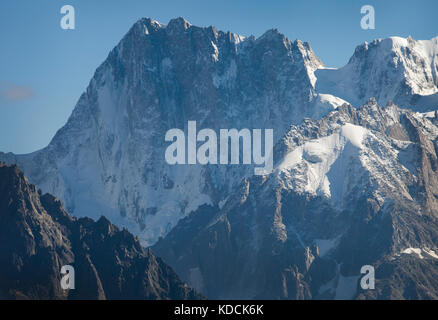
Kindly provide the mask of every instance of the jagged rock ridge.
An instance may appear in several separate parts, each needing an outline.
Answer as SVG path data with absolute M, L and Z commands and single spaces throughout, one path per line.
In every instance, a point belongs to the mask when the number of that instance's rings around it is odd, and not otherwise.
M 368 104 L 358 109 L 345 104 L 318 121 L 307 121 L 298 126 L 293 126 L 275 148 L 279 158 L 275 172 L 268 176 L 245 179 L 238 190 L 228 198 L 221 208 L 205 206 L 179 222 L 166 238 L 160 240 L 154 247 L 178 273 L 185 280 L 210 298 L 329 299 L 375 298 L 380 299 L 437 299 L 438 243 L 437 201 L 438 189 L 438 163 L 436 150 L 438 133 L 438 118 L 403 110 L 393 104 L 381 109 L 374 100 L 370 100 Z M 359 286 L 360 272 L 363 265 L 375 266 L 376 274 L 376 290 L 362 290 Z
M 246 166 L 205 167 L 201 166 L 169 166 L 164 159 L 166 143 L 164 139 L 166 131 L 173 128 L 185 129 L 188 120 L 196 120 L 199 129 L 206 128 L 217 130 L 221 128 L 275 128 L 274 137 L 277 141 L 292 123 L 298 123 L 306 117 L 320 117 L 337 105 L 318 96 L 314 89 L 313 71 L 322 64 L 307 43 L 297 40 L 292 42 L 276 30 L 270 30 L 257 39 L 220 31 L 213 27 L 203 28 L 193 26 L 180 17 L 170 21 L 167 26 L 150 19 L 140 19 L 111 52 L 105 62 L 98 68 L 85 93 L 81 96 L 68 121 L 46 148 L 28 155 L 0 154 L 0 159 L 9 163 L 16 163 L 37 186 L 61 199 L 70 213 L 79 216 L 89 216 L 97 219 L 103 213 L 120 226 L 125 226 L 140 236 L 144 244 L 151 244 L 170 230 L 178 220 L 203 204 L 216 204 L 248 173 L 252 174 L 253 169 Z
M 73 218 L 63 208 L 59 200 L 49 194 L 42 194 L 35 186 L 29 183 L 21 171 L 15 166 L 0 165 L 0 299 L 193 299 L 202 298 L 192 289 L 188 288 L 168 266 L 149 249 L 144 249 L 140 244 L 139 240 L 126 230 L 120 230 L 103 217 L 96 222 L 88 218 Z M 72 265 L 75 269 L 75 289 L 65 291 L 61 287 L 61 268 L 65 265 Z
M 401 109 L 390 103 L 384 108 L 378 106 L 392 100 L 405 108 L 422 112 L 436 109 L 437 80 L 437 38 L 425 41 L 392 37 L 359 46 L 347 65 L 339 70 L 326 69 L 307 44 L 298 40 L 292 42 L 276 30 L 269 30 L 260 38 L 244 37 L 210 28 L 199 28 L 178 17 L 163 25 L 150 19 L 139 20 L 99 67 L 68 121 L 46 148 L 28 155 L 0 154 L 0 159 L 9 163 L 17 163 L 37 186 L 61 198 L 74 215 L 106 216 L 120 226 L 127 226 L 147 245 L 172 232 L 155 247 L 183 278 L 210 297 L 339 298 L 436 298 L 436 229 L 437 205 L 436 116 L 432 113 L 423 114 Z M 168 166 L 164 159 L 164 133 L 171 128 L 185 128 L 188 120 L 196 120 L 200 128 L 274 128 L 276 172 L 264 177 L 253 177 L 251 166 Z M 376 265 L 379 284 L 376 291 L 361 292 L 357 287 L 359 267 L 364 264 Z M 357 108 L 372 96 L 376 97 L 357 110 L 343 102 L 348 101 Z M 177 222 L 192 213 L 176 227 Z

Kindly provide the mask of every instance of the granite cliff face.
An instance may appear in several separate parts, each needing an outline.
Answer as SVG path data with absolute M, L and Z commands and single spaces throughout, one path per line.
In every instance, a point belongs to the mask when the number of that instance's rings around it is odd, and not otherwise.
M 422 41 L 394 37 L 359 46 L 347 65 L 339 70 L 326 69 L 307 43 L 297 40 L 292 42 L 276 30 L 270 30 L 258 38 L 241 36 L 211 27 L 203 28 L 194 26 L 182 18 L 177 18 L 164 25 L 150 19 L 141 19 L 134 25 L 97 70 L 86 91 L 80 98 L 65 126 L 60 129 L 46 148 L 27 155 L 0 154 L 0 159 L 8 163 L 16 163 L 37 187 L 60 198 L 74 216 L 89 216 L 96 219 L 103 213 L 113 222 L 120 226 L 127 227 L 141 238 L 143 244 L 150 245 L 170 231 L 178 221 L 203 204 L 218 205 L 244 178 L 253 175 L 252 166 L 169 166 L 165 161 L 165 133 L 172 128 L 187 129 L 188 120 L 196 120 L 198 129 L 209 128 L 217 131 L 222 128 L 274 129 L 274 141 L 281 139 L 291 124 L 298 124 L 307 118 L 318 119 L 347 101 L 358 107 L 372 96 L 385 105 L 390 99 L 405 107 L 416 110 L 434 110 L 437 89 L 436 40 Z
M 34 153 L 20 156 L 0 154 L 0 159 L 9 163 L 17 163 L 31 181 L 44 190 L 59 197 L 73 215 L 97 218 L 103 213 L 120 226 L 126 226 L 141 238 L 144 244 L 151 244 L 170 230 L 178 220 L 203 204 L 217 204 L 247 174 L 254 171 L 246 166 L 228 166 L 217 168 L 198 166 L 169 166 L 164 159 L 165 149 L 169 144 L 164 139 L 166 131 L 173 128 L 186 129 L 188 120 L 195 120 L 199 129 L 206 128 L 214 129 L 275 128 L 274 139 L 280 139 L 291 123 L 298 123 L 306 117 L 318 117 L 333 109 L 335 105 L 320 98 L 315 91 L 313 71 L 322 64 L 312 51 L 309 44 L 299 41 L 292 42 L 276 30 L 267 31 L 263 36 L 245 38 L 229 32 L 218 31 L 214 27 L 202 28 L 191 25 L 181 17 L 170 21 L 166 26 L 150 19 L 140 19 L 111 52 L 106 60 L 97 70 L 86 92 L 82 95 L 66 125 L 60 129 L 47 147 Z
M 150 19 L 141 19 L 134 25 L 97 70 L 86 91 L 80 98 L 65 126 L 60 129 L 46 148 L 27 155 L 0 154 L 0 160 L 17 165 L 39 189 L 58 196 L 74 216 L 90 216 L 96 220 L 103 214 L 112 222 L 138 235 L 143 245 L 151 245 L 182 278 L 210 298 L 280 298 L 285 299 L 398 298 L 421 299 L 438 297 L 436 278 L 438 245 L 437 236 L 438 201 L 437 122 L 437 39 L 418 40 L 393 37 L 359 45 L 345 68 L 326 69 L 307 43 L 290 40 L 276 30 L 270 30 L 258 38 L 241 36 L 211 27 L 195 27 L 180 17 L 164 25 Z M 172 128 L 186 129 L 189 120 L 195 120 L 199 129 L 274 129 L 274 173 L 254 177 L 251 165 L 168 165 L 165 160 L 165 133 Z M 115 259 L 120 254 L 107 247 L 102 252 L 97 235 L 122 238 L 128 232 L 116 230 L 104 217 L 96 221 L 63 217 L 63 221 L 79 230 L 50 222 L 45 226 L 47 235 L 63 227 L 74 236 L 71 240 L 81 249 L 83 241 L 99 257 L 108 250 L 98 261 Z M 56 259 L 67 261 L 73 253 L 82 257 L 81 267 L 95 280 L 99 262 L 90 261 L 84 248 L 74 253 L 62 248 Z M 376 290 L 364 291 L 357 286 L 363 264 L 376 267 Z M 100 278 L 91 296 L 119 297 L 122 289 Z M 130 248 L 134 255 L 155 265 L 152 269 L 160 270 L 161 262 L 133 241 Z M 144 272 L 136 265 L 126 269 L 115 267 L 123 279 Z M 158 297 L 161 289 L 148 289 L 141 294 Z M 41 211 L 52 203 L 44 195 L 40 200 Z M 14 265 L 18 269 L 23 263 L 11 253 Z M 164 296 L 173 291 L 165 284 Z
M 103 217 L 96 222 L 88 218 L 74 219 L 64 210 L 59 200 L 48 194 L 43 195 L 34 185 L 30 184 L 18 168 L 0 165 L 0 299 L 193 299 L 202 298 L 195 291 L 187 287 L 169 267 L 149 249 L 144 249 L 136 238 L 126 230 L 120 230 Z M 60 283 L 62 276 L 60 272 L 63 265 L 72 265 L 75 269 L 75 290 L 62 290 Z
M 436 198 L 438 194 L 438 163 L 436 150 L 438 133 L 438 118 L 408 111 L 393 105 L 381 109 L 373 99 L 358 110 L 345 104 L 318 121 L 306 121 L 298 126 L 293 126 L 275 148 L 279 159 L 273 174 L 245 179 L 239 188 L 221 207 L 204 206 L 180 222 L 165 238 L 160 240 L 154 247 L 182 278 L 209 297 L 215 298 L 282 299 L 349 299 L 360 298 L 397 299 L 438 299 L 438 285 L 436 277 L 438 262 L 438 214 Z M 376 290 L 362 290 L 359 285 L 360 271 L 365 264 L 376 267 Z

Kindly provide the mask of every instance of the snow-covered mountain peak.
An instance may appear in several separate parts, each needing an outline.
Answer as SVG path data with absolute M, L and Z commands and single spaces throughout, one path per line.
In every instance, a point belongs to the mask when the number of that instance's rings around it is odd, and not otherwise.
M 145 246 L 153 244 L 161 237 L 166 237 L 155 247 L 184 278 L 213 298 L 337 298 L 346 281 L 350 282 L 348 298 L 354 297 L 361 265 L 376 265 L 376 275 L 381 276 L 376 263 L 386 262 L 412 270 L 406 259 L 427 256 L 426 252 L 436 252 L 438 197 L 438 112 L 414 112 L 436 110 L 437 38 L 425 41 L 393 37 L 359 45 L 346 66 L 340 69 L 325 68 L 307 42 L 291 41 L 277 30 L 269 30 L 259 38 L 242 36 L 210 27 L 195 27 L 182 18 L 173 19 L 167 25 L 145 18 L 138 21 L 102 63 L 65 124 L 45 149 L 26 155 L 0 154 L 0 161 L 17 164 L 41 190 L 56 195 L 74 215 L 98 218 L 102 215 L 139 236 Z M 195 120 L 198 129 L 274 129 L 274 173 L 254 177 L 253 165 L 169 165 L 165 160 L 165 152 L 170 143 L 164 139 L 169 129 L 179 129 L 187 133 L 188 121 Z M 416 270 L 434 282 L 436 266 L 425 269 L 420 264 Z M 399 280 L 389 287 L 403 292 L 394 297 L 411 298 Z M 426 297 L 437 297 L 436 285 L 430 284 L 424 287 Z M 410 273 L 402 272 L 401 280 Z
M 257 38 L 258 41 L 271 40 L 279 39 L 283 41 L 285 39 L 286 39 L 285 35 L 280 32 L 277 28 L 271 28 L 264 32 L 261 36 Z
M 359 47 L 348 65 L 340 70 L 320 69 L 324 67 L 308 43 L 297 40 L 292 42 L 276 30 L 270 30 L 257 39 L 220 31 L 213 27 L 195 27 L 182 18 L 172 19 L 167 26 L 146 18 L 138 21 L 111 52 L 105 62 L 98 68 L 85 93 L 81 96 L 66 125 L 58 131 L 48 147 L 32 154 L 19 156 L 0 154 L 2 161 L 17 164 L 40 188 L 61 198 L 73 215 L 97 217 L 104 213 L 114 222 L 140 235 L 144 243 L 151 244 L 171 230 L 180 219 L 204 204 L 217 205 L 245 178 L 253 172 L 249 166 L 169 166 L 164 157 L 167 145 L 163 138 L 167 130 L 175 128 L 186 130 L 188 120 L 196 120 L 198 128 L 218 130 L 222 128 L 274 128 L 274 142 L 280 142 L 287 132 L 287 145 L 274 153 L 276 163 L 295 150 L 280 166 L 282 174 L 291 176 L 296 189 L 333 197 L 340 189 L 342 178 L 333 180 L 333 164 L 354 155 L 358 171 L 367 174 L 368 167 L 359 163 L 359 159 L 381 159 L 380 156 L 364 158 L 362 154 L 371 150 L 368 145 L 374 144 L 390 153 L 389 140 L 380 139 L 378 135 L 400 120 L 400 111 L 392 106 L 384 112 L 377 105 L 380 99 L 394 97 L 393 79 L 398 81 L 401 68 L 389 67 L 380 51 L 393 58 L 392 50 L 382 50 L 385 46 L 405 48 L 401 40 L 378 41 Z M 358 93 L 362 94 L 367 106 L 356 112 L 347 102 Z M 335 108 L 339 110 L 331 116 L 338 121 L 313 122 L 307 119 L 319 119 Z M 330 84 L 338 92 L 315 90 L 315 83 Z M 392 136 L 402 139 L 407 134 L 396 126 L 390 130 Z M 424 122 L 424 129 L 433 132 L 434 126 Z M 351 115 L 358 113 L 362 122 L 352 120 Z M 406 40 L 409 46 L 426 46 Z M 373 55 L 380 61 L 383 65 L 374 64 Z M 304 120 L 304 128 L 295 127 Z M 380 166 L 377 160 L 369 167 Z M 311 130 L 314 137 L 304 133 Z
M 196 120 L 198 128 L 210 128 L 217 131 L 222 128 L 275 128 L 273 140 L 278 141 L 292 124 L 297 124 L 305 118 L 317 118 L 333 109 L 332 99 L 320 100 L 314 89 L 313 72 L 321 63 L 308 45 L 298 41 L 292 42 L 277 31 L 269 31 L 260 39 L 246 38 L 211 27 L 195 27 L 182 18 L 173 19 L 166 26 L 147 18 L 138 21 L 111 52 L 106 60 L 97 70 L 86 91 L 81 97 L 66 125 L 60 129 L 48 147 L 36 153 L 22 156 L 6 155 L 0 157 L 10 163 L 16 163 L 40 188 L 59 197 L 73 215 L 97 217 L 104 214 L 120 226 L 126 226 L 141 237 L 144 243 L 151 244 L 164 235 L 183 217 L 204 204 L 216 204 L 252 170 L 249 166 L 170 166 L 165 161 L 165 133 L 172 128 L 187 129 L 188 120 Z
M 405 282 L 398 279 L 420 274 L 428 280 L 420 280 L 425 290 L 409 285 L 414 294 L 437 297 L 436 284 L 427 284 L 435 278 L 437 221 L 438 162 L 435 149 L 438 117 L 416 113 L 389 103 L 385 109 L 377 105 L 375 99 L 370 99 L 367 104 L 357 109 L 346 103 L 316 122 L 306 118 L 302 124 L 293 126 L 276 148 L 277 168 L 270 176 L 246 178 L 219 208 L 204 206 L 180 222 L 169 234 L 153 247 L 189 282 L 213 298 L 236 297 L 236 292 L 243 297 L 257 299 L 266 296 L 273 298 L 354 298 L 369 293 L 358 285 L 361 267 L 365 264 L 375 265 L 377 278 L 376 293 L 379 297 L 407 297 Z M 320 270 L 331 275 L 322 277 Z M 231 279 L 226 286 L 223 279 Z M 238 270 L 230 275 L 229 270 Z
M 161 23 L 151 18 L 141 18 L 133 25 L 128 33 L 128 34 L 132 32 L 147 35 L 160 29 L 164 27 Z
M 358 46 L 346 66 L 339 69 L 322 69 L 316 71 L 317 82 L 316 87 L 318 92 L 330 94 L 341 98 L 357 106 L 362 105 L 369 97 L 375 96 L 380 105 L 385 105 L 388 101 L 393 101 L 401 106 L 420 111 L 432 110 L 438 106 L 438 46 L 437 37 L 430 40 L 416 40 L 412 38 L 391 37 L 386 39 L 377 39 L 370 43 L 365 43 Z
M 283 141 L 285 153 L 280 152 L 281 148 L 277 145 L 277 154 L 282 156 L 278 162 L 276 171 L 278 182 L 284 188 L 299 194 L 327 198 L 335 209 L 343 210 L 356 197 L 360 197 L 364 189 L 371 193 L 375 192 L 379 194 L 378 199 L 382 199 L 386 196 L 393 196 L 398 189 L 400 195 L 409 200 L 416 195 L 411 192 L 411 186 L 418 178 L 417 173 L 414 169 L 417 156 L 413 152 L 419 139 L 435 140 L 438 135 L 437 121 L 424 114 L 409 112 L 391 103 L 385 109 L 378 106 L 375 99 L 371 98 L 366 104 L 357 110 L 345 104 L 317 122 L 305 122 L 299 126 L 292 126 Z M 433 147 L 423 141 L 423 148 L 433 154 Z
M 178 17 L 170 20 L 166 27 L 167 31 L 170 32 L 170 33 L 176 31 L 174 32 L 182 31 L 186 30 L 192 26 L 187 20 L 182 17 Z

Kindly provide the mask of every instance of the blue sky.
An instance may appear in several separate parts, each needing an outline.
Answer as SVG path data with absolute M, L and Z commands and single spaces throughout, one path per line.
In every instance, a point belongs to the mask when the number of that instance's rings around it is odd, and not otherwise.
M 247 36 L 252 34 L 258 37 L 269 28 L 276 28 L 293 40 L 297 38 L 309 42 L 316 53 L 327 66 L 340 67 L 347 63 L 356 46 L 362 42 L 396 35 L 406 37 L 410 35 L 416 39 L 429 39 L 438 35 L 438 0 L 382 0 L 378 1 L 362 0 L 273 0 L 269 1 L 245 0 L 153 0 L 10 0 L 0 0 L 0 151 L 20 153 L 32 152 L 47 145 L 57 130 L 65 123 L 80 95 L 86 88 L 95 70 L 136 20 L 142 17 L 150 17 L 166 24 L 171 18 L 182 16 L 194 25 L 205 26 L 213 25 L 221 30 L 234 32 Z M 60 7 L 68 4 L 74 6 L 76 13 L 76 30 L 64 30 L 60 28 Z M 362 30 L 360 26 L 360 8 L 366 4 L 374 5 L 376 17 L 376 30 Z

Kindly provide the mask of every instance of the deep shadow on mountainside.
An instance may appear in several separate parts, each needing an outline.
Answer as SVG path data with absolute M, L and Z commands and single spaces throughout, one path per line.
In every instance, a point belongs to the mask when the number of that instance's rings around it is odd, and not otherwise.
M 10 164 L 17 164 L 32 183 L 42 190 L 59 198 L 72 216 L 88 216 L 97 220 L 102 211 L 115 225 L 126 227 L 146 245 L 154 245 L 160 236 L 164 237 L 181 219 L 204 204 L 218 205 L 234 192 L 242 178 L 252 176 L 255 165 L 209 166 L 171 166 L 165 160 L 164 155 L 169 143 L 164 140 L 167 130 L 174 128 L 186 130 L 188 121 L 196 121 L 198 129 L 241 129 L 274 128 L 274 143 L 283 137 L 290 125 L 301 124 L 305 118 L 319 119 L 345 102 L 357 107 L 373 96 L 383 106 L 390 100 L 402 107 L 421 112 L 437 110 L 438 78 L 438 37 L 426 41 L 394 37 L 358 46 L 347 65 L 339 69 L 326 68 L 307 42 L 289 39 L 277 29 L 269 30 L 259 37 L 245 37 L 213 27 L 195 26 L 181 17 L 170 20 L 167 25 L 149 18 L 138 19 L 97 69 L 85 91 L 80 97 L 68 120 L 44 149 L 22 155 L 0 152 L 0 160 Z
M 255 176 L 243 180 L 240 187 L 220 206 L 205 205 L 180 221 L 174 229 L 152 247 L 185 281 L 211 299 L 308 299 L 438 299 L 438 201 L 438 160 L 436 151 L 438 146 L 438 115 L 431 117 L 388 104 L 385 108 L 378 106 L 375 99 L 371 99 L 367 104 L 358 109 L 346 104 L 317 121 L 309 120 L 298 126 L 293 126 L 274 150 L 278 160 L 276 172 L 266 176 Z M 375 267 L 375 289 L 363 290 L 360 285 L 361 269 L 365 264 Z M 309 181 L 315 176 L 317 171 L 321 187 L 311 194 Z M 357 142 L 359 133 L 363 133 L 362 141 Z M 324 185 L 330 185 L 327 196 Z
M 438 166 L 437 153 L 438 117 L 417 112 L 437 110 L 438 38 L 424 40 L 393 38 L 360 45 L 346 66 L 339 69 L 326 68 L 307 42 L 290 40 L 277 30 L 269 30 L 259 37 L 244 37 L 212 27 L 195 27 L 182 18 L 173 19 L 166 25 L 146 18 L 137 21 L 96 71 L 69 118 L 47 147 L 26 155 L 0 152 L 0 160 L 17 165 L 38 188 L 61 199 L 68 212 L 75 216 L 89 215 L 97 221 L 101 212 L 117 225 L 126 227 L 148 245 L 174 269 L 181 278 L 210 298 L 331 299 L 373 298 L 382 299 L 438 299 Z M 217 132 L 222 128 L 274 128 L 276 170 L 269 176 L 253 177 L 253 167 L 246 165 L 218 166 L 203 165 L 171 166 L 165 160 L 165 133 L 172 128 L 187 129 L 187 122 L 197 120 L 197 129 L 210 128 Z M 114 296 L 102 273 L 110 264 L 99 264 L 103 259 L 113 261 L 113 251 L 106 257 L 87 233 L 65 237 L 78 248 L 84 240 L 92 252 L 83 264 L 91 266 L 90 277 L 97 272 L 107 298 Z M 367 263 L 376 267 L 376 290 L 359 291 L 360 267 Z M 90 220 L 78 219 L 79 230 L 99 229 Z M 115 269 L 110 279 L 129 279 L 128 271 Z M 11 254 L 8 262 L 21 268 L 21 261 Z M 376 97 L 366 107 L 355 109 L 369 98 Z M 382 108 L 389 100 L 409 111 L 391 105 Z M 35 237 L 26 236 L 31 245 Z M 96 225 L 106 224 L 101 218 Z
M 88 218 L 73 218 L 63 208 L 61 202 L 50 194 L 42 194 L 34 185 L 30 184 L 22 172 L 15 166 L 0 165 L 0 299 L 198 299 L 203 298 L 180 280 L 173 270 L 169 267 L 149 249 L 144 249 L 140 244 L 139 240 L 125 229 L 120 230 L 103 216 L 96 222 Z M 61 277 L 60 270 L 63 265 L 72 265 L 75 269 L 75 290 L 62 290 L 60 283 Z

